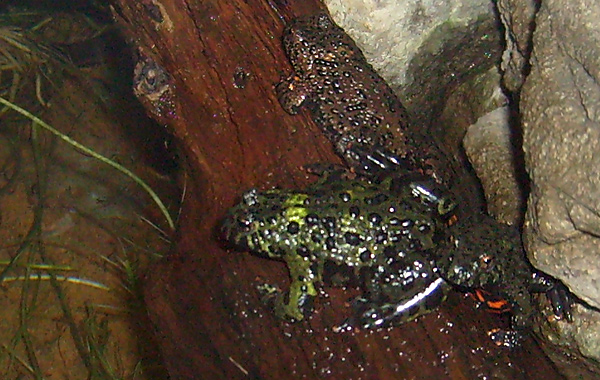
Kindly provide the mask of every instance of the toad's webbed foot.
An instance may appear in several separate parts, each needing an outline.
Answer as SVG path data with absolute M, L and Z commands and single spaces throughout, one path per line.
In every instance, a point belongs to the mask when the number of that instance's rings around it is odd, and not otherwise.
M 307 82 L 296 75 L 293 75 L 288 78 L 280 82 L 276 87 L 276 92 L 280 103 L 283 109 L 288 113 L 292 115 L 297 114 L 306 101 L 311 95 L 313 91 Z
M 392 304 L 387 304 L 377 305 L 364 298 L 357 298 L 352 302 L 354 311 L 354 315 L 343 322 L 343 323 L 335 328 L 335 332 L 350 330 L 355 327 L 363 329 L 373 329 L 385 327 L 395 324 L 400 324 L 409 321 L 424 313 L 418 313 L 420 309 L 417 307 L 406 310 L 400 305 Z
M 569 322 L 573 322 L 572 314 L 572 310 L 573 298 L 567 287 L 561 282 L 557 282 L 553 287 L 546 292 L 546 295 L 552 306 L 554 313 L 555 317 L 560 320 L 564 319 Z
M 573 296 L 565 285 L 561 282 L 539 271 L 534 271 L 530 287 L 531 292 L 545 293 L 553 309 L 554 314 L 557 319 L 561 320 L 563 319 L 569 322 L 572 322 L 572 312 Z
M 363 298 L 357 298 L 352 302 L 354 311 L 354 315 L 348 319 L 336 329 L 341 330 L 346 330 L 352 327 L 357 327 L 365 329 L 371 329 L 388 326 L 395 316 L 395 309 L 393 305 L 381 305 L 377 306 Z
M 302 166 L 302 169 L 311 174 L 324 178 L 329 181 L 341 181 L 351 179 L 356 176 L 349 171 L 346 167 L 342 165 L 329 163 L 318 162 L 307 164 Z
M 315 298 L 305 293 L 295 297 L 291 296 L 290 293 L 283 293 L 278 287 L 268 284 L 262 284 L 257 287 L 262 297 L 262 302 L 272 307 L 276 316 L 284 320 L 294 322 L 302 320 L 312 313 L 314 301 Z
M 413 165 L 407 158 L 404 158 L 379 145 L 371 146 L 367 146 L 360 144 L 354 144 L 347 150 L 346 155 L 353 157 L 351 161 L 358 163 L 358 167 L 352 168 L 357 172 L 362 175 L 370 177 L 375 177 L 388 172 L 404 172 L 408 173 L 416 171 Z

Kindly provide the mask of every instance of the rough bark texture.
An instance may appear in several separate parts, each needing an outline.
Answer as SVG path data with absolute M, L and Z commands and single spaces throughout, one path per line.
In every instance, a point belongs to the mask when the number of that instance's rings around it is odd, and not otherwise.
M 138 54 L 134 89 L 148 112 L 170 128 L 179 141 L 188 165 L 185 181 L 187 188 L 174 252 L 149 273 L 146 282 L 147 304 L 161 343 L 166 364 L 173 379 L 284 379 L 288 378 L 381 379 L 465 379 L 486 378 L 509 379 L 561 379 L 534 340 L 528 337 L 522 347 L 513 350 L 495 347 L 485 332 L 504 323 L 500 317 L 473 310 L 473 302 L 454 293 L 439 311 L 408 324 L 390 330 L 335 334 L 332 330 L 349 312 L 346 301 L 355 294 L 343 289 L 327 289 L 328 296 L 318 298 L 314 316 L 304 323 L 290 324 L 280 321 L 261 302 L 255 285 L 267 282 L 286 287 L 287 273 L 283 264 L 242 253 L 229 252 L 223 249 L 215 233 L 217 222 L 245 189 L 255 186 L 260 188 L 304 186 L 309 179 L 298 166 L 319 161 L 338 162 L 328 142 L 304 115 L 293 117 L 284 113 L 276 99 L 273 86 L 290 69 L 279 43 L 284 24 L 292 17 L 316 12 L 322 6 L 313 1 L 289 2 L 250 0 L 213 1 L 169 0 L 117 0 L 116 17 Z

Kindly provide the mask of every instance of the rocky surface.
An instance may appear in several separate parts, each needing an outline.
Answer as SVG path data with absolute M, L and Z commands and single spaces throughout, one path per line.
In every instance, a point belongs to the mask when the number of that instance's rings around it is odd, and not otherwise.
M 600 307 L 600 269 L 599 265 L 600 249 L 600 205 L 598 201 L 600 197 L 600 90 L 599 86 L 600 74 L 600 3 L 589 1 L 570 1 L 568 7 L 557 1 L 544 2 L 536 17 L 537 27 L 534 38 L 531 72 L 523 87 L 521 108 L 523 120 L 525 157 L 532 182 L 532 188 L 527 217 L 527 236 L 533 259 L 540 268 L 563 279 L 573 291 L 592 306 Z
M 472 168 L 477 177 L 470 190 L 470 196 L 474 196 L 481 187 L 485 196 L 485 207 L 490 214 L 502 222 L 519 226 L 524 213 L 523 203 L 525 195 L 523 181 L 524 173 L 519 155 L 520 145 L 513 127 L 514 114 L 508 106 L 508 100 L 500 87 L 501 77 L 497 67 L 493 68 L 459 85 L 448 97 L 443 111 L 432 129 L 436 133 L 444 137 L 444 141 L 455 147 L 462 148 L 457 153 L 459 159 L 464 165 Z
M 524 236 L 531 261 L 538 268 L 560 279 L 579 297 L 593 307 L 600 308 L 600 238 L 600 119 L 600 21 L 600 3 L 590 0 L 565 1 L 552 0 L 543 2 L 536 14 L 529 73 L 521 90 L 521 108 L 523 132 L 523 145 L 527 169 L 531 179 L 531 189 L 524 228 Z M 573 347 L 580 351 L 584 356 L 600 360 L 600 349 L 598 339 L 600 328 L 599 314 L 590 309 L 576 315 L 576 325 L 561 330 L 572 338 Z M 513 13 L 523 11 L 513 5 Z
M 493 8 L 490 0 L 408 0 L 404 1 L 336 0 L 325 0 L 333 19 L 353 37 L 369 61 L 396 91 L 417 122 L 426 124 L 442 109 L 449 89 L 474 74 L 486 71 L 496 63 L 499 54 L 500 40 Z
M 520 183 L 516 166 L 515 155 L 516 148 L 513 144 L 513 136 L 510 126 L 510 110 L 507 106 L 497 108 L 479 118 L 476 123 L 470 126 L 464 138 L 464 146 L 468 157 L 482 183 L 486 198 L 487 210 L 490 215 L 507 224 L 516 225 L 520 223 L 523 212 L 523 187 Z
M 528 72 L 530 67 L 529 60 L 532 40 L 531 39 L 535 24 L 535 15 L 538 9 L 539 4 L 539 0 L 497 0 L 496 4 L 499 17 L 503 24 L 505 33 L 504 42 L 506 47 L 503 53 L 501 65 L 503 72 L 503 83 L 507 90 L 513 92 L 519 91 Z

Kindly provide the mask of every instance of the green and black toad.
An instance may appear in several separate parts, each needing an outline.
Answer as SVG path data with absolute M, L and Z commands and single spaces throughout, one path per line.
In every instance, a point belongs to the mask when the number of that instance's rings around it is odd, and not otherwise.
M 371 182 L 359 179 L 343 179 L 343 172 L 327 173 L 317 184 L 302 191 L 272 190 L 260 192 L 255 189 L 245 192 L 241 202 L 230 211 L 222 227 L 225 239 L 237 247 L 285 261 L 289 269 L 291 280 L 289 293 L 280 295 L 276 300 L 275 312 L 278 316 L 294 320 L 302 320 L 310 311 L 313 297 L 317 295 L 316 284 L 322 282 L 326 263 L 335 264 L 362 285 L 365 294 L 355 302 L 356 313 L 352 323 L 368 329 L 410 320 L 437 307 L 444 298 L 448 285 L 437 273 L 433 259 L 438 246 L 449 242 L 446 225 L 453 220 L 454 203 L 451 198 L 439 190 L 434 181 L 420 175 L 389 176 L 380 181 Z

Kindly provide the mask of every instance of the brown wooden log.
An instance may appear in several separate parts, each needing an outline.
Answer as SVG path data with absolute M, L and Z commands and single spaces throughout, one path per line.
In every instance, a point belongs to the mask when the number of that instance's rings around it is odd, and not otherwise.
M 291 71 L 281 47 L 280 38 L 285 22 L 293 17 L 317 12 L 324 6 L 313 0 L 292 2 L 271 0 L 116 0 L 115 16 L 139 55 L 135 83 L 136 93 L 150 114 L 170 128 L 180 143 L 187 162 L 186 197 L 183 205 L 175 251 L 156 266 L 146 279 L 146 299 L 151 318 L 155 324 L 166 365 L 173 379 L 321 379 L 474 379 L 478 378 L 561 379 L 533 339 L 526 339 L 522 347 L 511 350 L 495 346 L 487 337 L 487 331 L 506 321 L 473 308 L 474 303 L 455 293 L 439 311 L 394 329 L 335 334 L 331 329 L 349 315 L 348 300 L 356 294 L 352 290 L 327 289 L 327 295 L 317 298 L 315 315 L 307 321 L 292 325 L 277 319 L 261 301 L 255 286 L 265 282 L 287 287 L 287 271 L 282 263 L 223 249 L 215 233 L 217 223 L 245 190 L 252 187 L 302 187 L 312 180 L 299 166 L 316 162 L 340 162 L 329 143 L 304 113 L 298 116 L 289 116 L 279 107 L 273 86 Z

